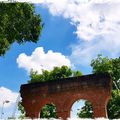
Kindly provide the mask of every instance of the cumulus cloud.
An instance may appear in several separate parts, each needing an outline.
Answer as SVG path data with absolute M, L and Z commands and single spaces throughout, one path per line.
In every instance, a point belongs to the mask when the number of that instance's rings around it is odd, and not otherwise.
M 86 41 L 92 40 L 97 36 L 99 35 L 106 34 L 113 32 L 116 32 L 114 31 L 118 28 L 113 28 L 120 23 L 118 23 L 120 20 L 120 11 L 119 13 L 120 8 L 120 4 L 118 4 L 118 2 L 111 0 L 104 1 L 102 0 L 64 0 L 60 1 L 56 0 L 47 0 L 43 2 L 48 8 L 51 14 L 54 15 L 61 15 L 65 18 L 69 18 L 71 21 L 71 23 L 75 25 L 77 29 L 76 33 L 78 37 L 84 40 L 88 40 Z
M 14 92 L 9 89 L 4 87 L 0 87 L 0 107 L 2 107 L 4 102 L 7 101 L 9 101 L 9 103 L 5 103 L 4 106 L 5 107 L 9 107 L 16 102 L 16 100 L 19 94 L 16 92 Z
M 55 66 L 59 66 L 59 67 L 63 65 L 69 66 L 70 67 L 71 65 L 70 60 L 60 53 L 56 52 L 54 52 L 51 50 L 49 50 L 46 54 L 43 48 L 41 47 L 39 47 L 35 49 L 31 55 L 32 56 L 29 56 L 24 53 L 22 53 L 18 56 L 17 61 L 19 67 L 22 68 L 23 68 L 29 72 L 30 72 L 31 68 L 32 69 L 39 72 L 40 74 L 44 68 L 45 71 L 46 70 L 52 70 Z
M 42 4 L 48 8 L 50 13 L 54 16 L 62 16 L 66 19 L 70 19 L 70 23 L 76 27 L 76 31 L 73 32 L 77 35 L 79 39 L 77 43 L 73 45 L 72 46 L 72 53 L 70 57 L 72 61 L 76 63 L 77 64 L 86 64 L 88 65 L 93 58 L 98 54 L 100 53 L 106 55 L 110 57 L 118 57 L 120 54 L 120 33 L 119 35 L 120 27 L 120 0 L 45 0 Z

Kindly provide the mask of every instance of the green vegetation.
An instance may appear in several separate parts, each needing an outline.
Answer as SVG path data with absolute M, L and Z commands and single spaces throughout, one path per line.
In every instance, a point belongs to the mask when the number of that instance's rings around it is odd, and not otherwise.
M 8 3 L 10 4 L 4 3 L 0 3 L 0 56 L 4 55 L 9 48 L 10 50 L 10 46 L 15 42 L 22 44 L 28 41 L 28 42 L 32 42 L 36 43 L 37 42 L 42 29 L 42 21 L 39 15 L 35 13 L 35 9 L 33 4 L 23 3 Z
M 92 60 L 91 63 L 92 68 L 93 66 L 93 73 L 105 73 L 106 72 L 110 74 L 112 78 L 113 82 L 113 90 L 115 90 L 120 89 L 120 58 L 112 59 L 106 58 L 108 57 L 103 57 L 100 55 L 99 54 L 97 58 Z
M 93 110 L 92 105 L 89 101 L 85 101 L 85 104 L 81 109 L 79 113 L 77 113 L 77 116 L 80 118 L 93 118 Z
M 111 119 L 120 118 L 120 58 L 110 59 L 106 57 L 103 57 L 100 55 L 99 54 L 97 58 L 92 60 L 91 63 L 92 68 L 93 66 L 93 73 L 104 73 L 106 72 L 110 74 L 112 78 L 113 82 L 112 94 L 112 98 L 109 102 L 107 108 L 108 113 L 108 117 Z M 84 103 L 88 106 L 82 108 L 82 110 L 79 114 L 78 112 L 78 116 L 82 117 L 86 116 L 86 118 L 90 118 L 91 117 L 90 112 L 91 114 L 91 110 L 90 109 L 86 109 L 86 107 L 89 108 L 90 106 L 91 105 Z
M 41 118 L 57 118 L 57 113 L 56 108 L 54 104 L 46 104 L 42 109 L 40 113 Z
M 116 90 L 112 90 L 112 98 L 109 102 L 107 108 L 108 113 L 108 117 L 111 119 L 119 119 L 120 117 L 120 90 L 119 92 Z
M 18 105 L 18 110 L 21 112 L 21 116 L 20 114 L 19 119 L 24 119 L 25 117 L 25 112 L 24 108 L 21 104 L 21 102 L 19 102 Z
M 79 71 L 73 71 L 69 68 L 67 66 L 64 66 L 60 67 L 54 67 L 54 69 L 50 71 L 44 70 L 43 69 L 42 74 L 39 74 L 35 71 L 31 70 L 30 77 L 31 78 L 29 82 L 28 80 L 28 83 L 41 82 L 49 81 L 53 80 L 57 80 L 58 79 L 71 77 L 76 76 L 80 76 L 83 74 Z

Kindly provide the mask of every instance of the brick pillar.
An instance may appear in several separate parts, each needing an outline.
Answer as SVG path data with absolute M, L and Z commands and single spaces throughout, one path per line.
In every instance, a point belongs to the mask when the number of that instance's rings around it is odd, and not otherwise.
M 26 110 L 26 117 L 34 118 L 38 118 L 39 113 L 35 112 L 30 111 L 32 112 L 27 112 Z
M 102 104 L 104 105 L 95 105 L 93 106 L 93 110 L 94 118 L 99 118 L 97 117 L 101 118 L 100 117 L 108 118 L 107 114 L 106 105 Z
M 29 118 L 38 118 L 39 116 L 39 110 L 36 109 L 36 104 L 32 104 L 31 102 L 24 102 L 26 103 L 22 102 L 22 104 L 25 110 L 25 114 L 26 112 L 25 116 Z
M 70 112 L 68 111 L 59 111 L 61 112 L 57 112 L 58 118 L 61 118 L 63 120 L 67 120 L 68 117 L 70 117 Z
M 26 113 L 26 117 L 33 118 L 38 118 L 39 116 L 39 112 L 34 109 L 34 107 L 30 109 L 30 106 L 29 109 L 25 109 Z

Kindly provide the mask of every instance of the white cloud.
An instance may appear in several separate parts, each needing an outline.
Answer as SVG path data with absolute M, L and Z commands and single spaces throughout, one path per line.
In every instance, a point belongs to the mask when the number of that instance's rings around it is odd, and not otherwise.
M 9 106 L 13 105 L 13 103 L 15 103 L 17 98 L 19 94 L 16 92 L 11 91 L 11 90 L 4 87 L 0 87 L 0 107 L 2 107 L 4 102 L 7 101 L 9 101 L 9 103 L 5 103 L 4 106 L 5 107 L 11 107 Z
M 71 24 L 75 26 L 76 27 L 76 31 L 75 32 L 79 40 L 76 44 L 72 45 L 72 53 L 70 57 L 70 58 L 74 63 L 79 64 L 86 64 L 88 65 L 93 58 L 98 54 L 101 53 L 110 57 L 118 57 L 120 54 L 120 33 L 119 35 L 120 27 L 120 0 L 46 0 L 43 5 L 48 7 L 50 13 L 54 16 L 62 16 L 66 19 L 70 19 Z
M 91 60 L 96 57 L 97 57 L 98 54 L 101 54 L 105 56 L 109 56 L 111 58 L 119 57 L 120 55 L 120 48 L 119 50 L 120 45 L 120 41 L 115 41 L 111 38 L 110 40 L 109 36 L 107 37 L 106 35 L 106 39 L 96 40 L 92 42 L 89 42 L 79 43 L 71 46 L 72 49 L 72 53 L 70 57 L 71 62 L 76 63 L 74 64 L 79 64 L 83 66 L 90 65 Z
M 65 57 L 65 56 L 60 53 L 56 52 L 54 52 L 51 50 L 50 50 L 46 53 L 45 53 L 43 48 L 41 47 L 37 47 L 39 48 L 36 48 L 33 52 L 31 56 L 28 56 L 24 53 L 22 53 L 18 56 L 17 61 L 19 67 L 22 68 L 23 68 L 29 72 L 30 72 L 31 68 L 32 69 L 39 72 L 40 74 L 42 71 L 42 69 L 49 70 L 53 69 L 53 67 L 58 66 L 59 66 L 59 67 L 63 65 L 70 66 L 71 66 L 70 60 Z
M 49 9 L 50 13 L 53 15 L 61 15 L 66 18 L 69 18 L 74 25 L 75 25 L 77 29 L 76 33 L 78 37 L 88 41 L 91 40 L 93 40 L 96 36 L 100 35 L 104 35 L 116 32 L 116 30 L 115 26 L 118 26 L 120 21 L 120 1 L 118 2 L 117 2 L 113 0 L 109 0 L 105 1 L 101 0 L 84 0 L 86 1 L 80 0 L 64 0 L 60 1 L 56 0 L 46 0 L 45 2 L 44 0 L 44 5 L 46 5 Z

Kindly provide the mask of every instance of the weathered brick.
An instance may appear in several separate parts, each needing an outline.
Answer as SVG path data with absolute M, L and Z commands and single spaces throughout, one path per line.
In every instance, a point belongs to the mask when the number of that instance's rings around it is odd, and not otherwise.
M 45 104 L 52 103 L 54 103 L 55 104 L 57 108 L 57 112 L 58 116 L 64 118 L 62 119 L 66 120 L 67 117 L 70 117 L 70 110 L 74 102 L 80 99 L 85 99 L 91 102 L 92 103 L 94 116 L 95 118 L 98 117 L 107 117 L 106 108 L 108 102 L 111 97 L 111 78 L 109 74 L 90 74 L 92 75 L 87 75 L 79 77 L 74 77 L 62 79 L 57 80 L 53 81 L 34 83 L 22 85 L 20 91 L 22 99 L 22 104 L 24 107 L 26 112 L 26 116 L 32 118 L 37 118 L 39 117 L 39 113 L 42 108 Z

